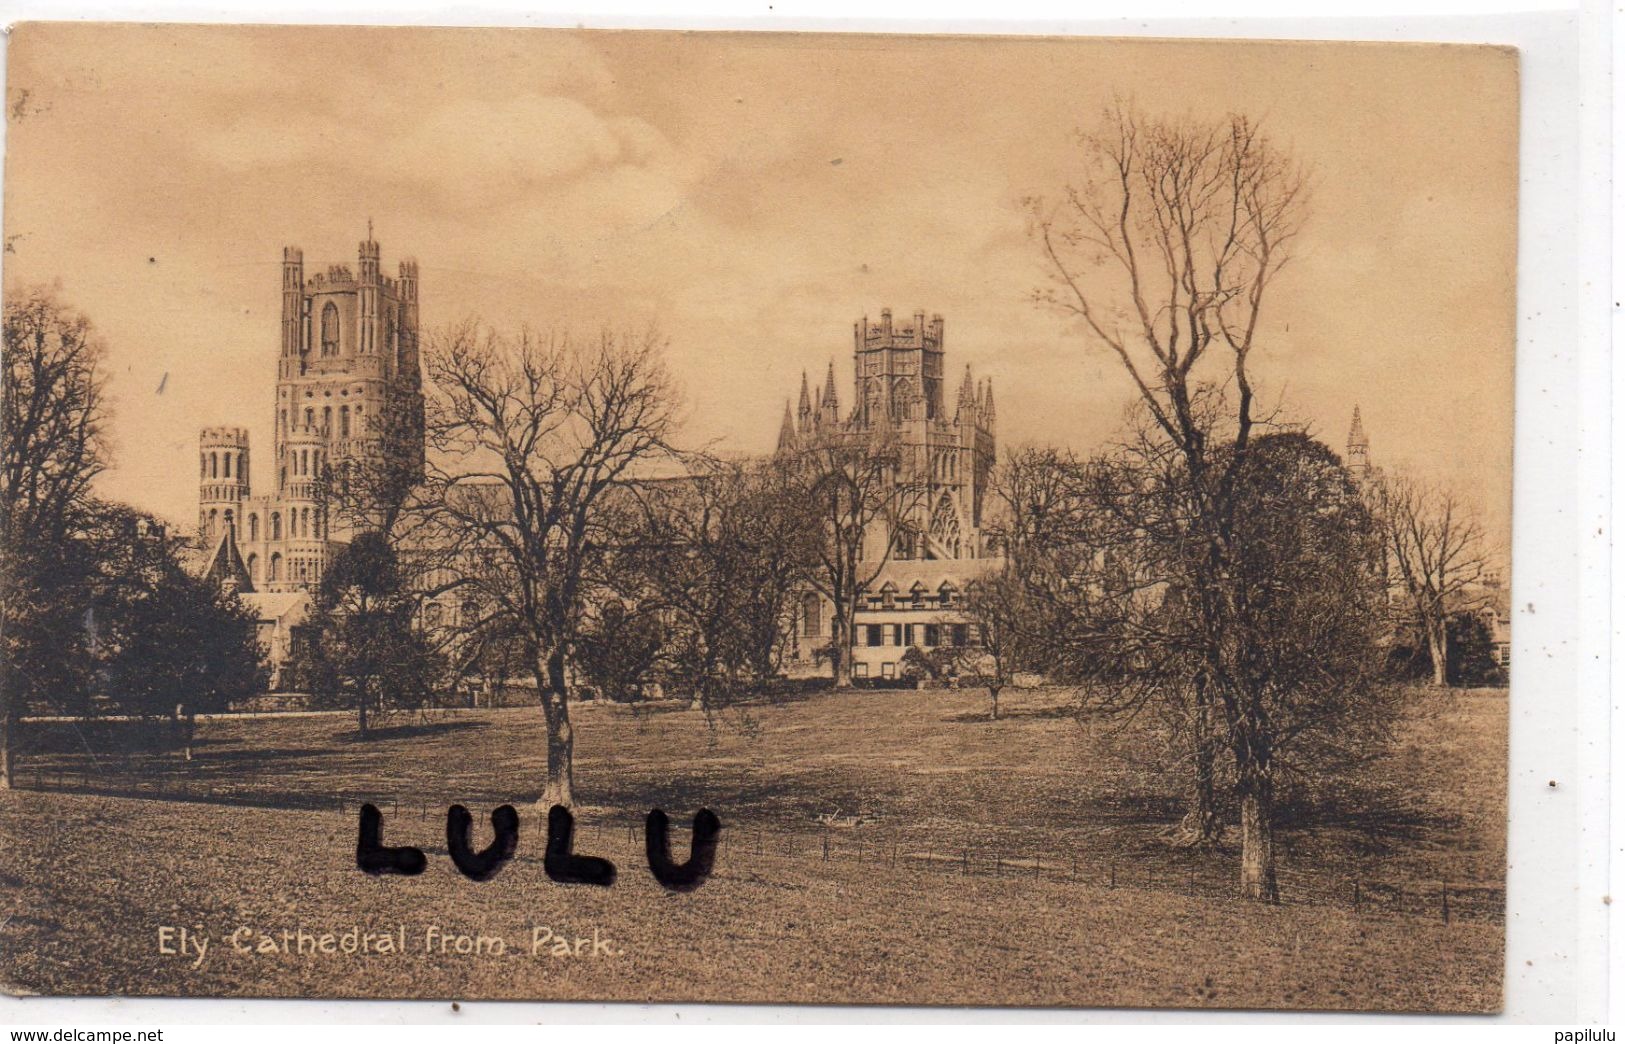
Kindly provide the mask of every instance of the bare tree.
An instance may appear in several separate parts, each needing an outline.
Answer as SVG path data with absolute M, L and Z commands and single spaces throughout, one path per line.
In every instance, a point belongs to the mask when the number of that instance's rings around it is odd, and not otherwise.
M 1236 478 L 1246 466 L 1255 422 L 1255 391 L 1249 367 L 1270 286 L 1289 258 L 1306 212 L 1306 180 L 1298 165 L 1245 116 L 1210 124 L 1147 117 L 1121 107 L 1107 114 L 1098 132 L 1080 135 L 1086 177 L 1065 190 L 1059 203 L 1030 200 L 1033 235 L 1054 281 L 1038 298 L 1075 319 L 1088 343 L 1103 347 L 1119 361 L 1155 428 L 1178 457 L 1186 477 L 1189 556 L 1180 586 L 1198 624 L 1195 673 L 1224 710 L 1236 764 L 1243 842 L 1241 877 L 1245 895 L 1275 901 L 1272 767 L 1261 694 L 1248 691 L 1237 663 L 1260 652 L 1245 646 L 1233 569 L 1240 554 L 1236 521 Z M 1232 390 L 1222 423 L 1212 423 L 1200 409 L 1203 387 L 1224 384 Z
M 101 367 L 104 352 L 87 319 L 64 306 L 48 288 L 32 287 L 10 291 L 4 310 L 3 380 L 0 384 L 0 790 L 13 786 L 17 724 L 39 674 L 62 666 L 47 637 L 60 628 L 49 621 L 61 613 L 67 577 L 54 574 L 90 504 L 90 484 L 107 466 L 105 383 Z
M 903 470 L 902 448 L 895 429 L 882 425 L 868 431 L 822 430 L 802 438 L 787 464 L 790 493 L 807 508 L 809 523 L 818 537 L 812 566 L 807 572 L 807 582 L 834 605 L 831 649 L 832 672 L 836 688 L 852 687 L 851 653 L 858 600 L 892 557 L 894 537 L 923 501 L 926 486 L 907 477 Z
M 1483 530 L 1473 513 L 1450 491 L 1400 475 L 1385 475 L 1376 482 L 1376 509 L 1382 521 L 1387 555 L 1393 578 L 1428 649 L 1434 686 L 1446 686 L 1450 619 L 1456 613 L 1478 610 L 1485 604 L 1488 567 Z
M 627 481 L 638 466 L 669 452 L 679 399 L 662 361 L 663 343 L 653 331 L 635 338 L 605 333 L 585 344 L 565 336 L 505 335 L 464 324 L 436 338 L 428 353 L 429 397 L 427 431 L 440 459 L 430 463 L 427 501 L 439 522 L 447 590 L 461 589 L 461 597 L 478 608 L 470 627 L 494 627 L 521 643 L 537 686 L 547 726 L 547 775 L 541 804 L 571 805 L 573 798 L 573 733 L 569 712 L 569 659 L 598 570 L 615 539 L 610 492 Z
M 642 485 L 634 491 L 642 511 L 637 534 L 627 543 L 625 580 L 640 604 L 657 608 L 667 621 L 665 659 L 667 668 L 708 710 L 737 697 L 779 670 L 792 623 L 794 597 L 812 561 L 815 533 L 780 461 L 746 464 L 696 457 L 683 479 Z

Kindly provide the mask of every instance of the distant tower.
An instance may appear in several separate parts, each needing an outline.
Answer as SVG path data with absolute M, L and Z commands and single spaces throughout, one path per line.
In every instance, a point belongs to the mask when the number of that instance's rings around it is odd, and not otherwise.
M 248 432 L 242 427 L 205 428 L 200 434 L 200 506 L 199 531 L 205 543 L 213 544 L 228 529 L 240 524 L 243 502 L 250 496 Z
M 1369 442 L 1363 428 L 1359 406 L 1354 408 L 1345 457 L 1345 467 L 1358 479 L 1364 479 L 1370 473 Z
M 345 490 L 346 464 L 397 458 L 420 476 L 424 458 L 423 403 L 419 357 L 419 275 L 416 261 L 401 260 L 396 278 L 384 274 L 369 221 L 366 239 L 358 244 L 356 266 L 332 265 L 323 272 L 307 273 L 302 250 L 291 246 L 282 250 L 280 345 L 278 355 L 271 480 L 266 491 L 251 496 L 247 431 L 239 428 L 210 428 L 200 433 L 200 537 L 215 550 L 208 572 L 246 592 L 285 593 L 307 590 L 318 583 L 330 555 L 330 541 L 344 542 L 354 535 L 345 524 L 350 514 L 328 509 L 329 493 Z M 366 514 L 378 505 L 359 505 Z

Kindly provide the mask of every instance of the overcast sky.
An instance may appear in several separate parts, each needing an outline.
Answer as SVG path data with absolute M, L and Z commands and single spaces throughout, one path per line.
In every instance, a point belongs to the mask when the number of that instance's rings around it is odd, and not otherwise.
M 1118 429 L 1131 388 L 1114 362 L 1030 297 L 1044 277 L 1025 229 L 1022 196 L 1055 193 L 1079 164 L 1073 135 L 1120 95 L 1143 110 L 1207 118 L 1247 112 L 1315 171 L 1312 219 L 1268 306 L 1254 365 L 1267 394 L 1341 451 L 1352 407 L 1361 405 L 1375 463 L 1427 471 L 1477 499 L 1497 531 L 1509 517 L 1516 163 L 1516 58 L 1506 51 L 1425 46 L 477 30 L 23 26 L 11 35 L 4 226 L 6 280 L 51 281 L 104 332 L 116 399 L 116 465 L 102 491 L 183 523 L 196 517 L 196 431 L 207 424 L 248 426 L 255 448 L 257 492 L 268 492 L 282 246 L 303 246 L 308 272 L 350 263 L 371 217 L 387 273 L 405 255 L 419 259 L 425 326 L 465 319 L 579 330 L 658 323 L 688 398 L 688 436 L 747 453 L 771 449 L 786 399 L 834 358 L 843 407 L 851 405 L 851 323 L 864 314 L 942 312 L 951 374 L 968 365 L 996 382 L 1001 443 L 1054 442 L 1090 450 Z

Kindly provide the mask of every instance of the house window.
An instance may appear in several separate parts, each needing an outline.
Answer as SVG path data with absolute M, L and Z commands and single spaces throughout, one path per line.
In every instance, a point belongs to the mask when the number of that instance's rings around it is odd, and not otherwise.
M 926 624 L 922 626 L 924 632 L 923 645 L 928 648 L 940 646 L 940 625 L 932 624 Z
M 853 673 L 855 678 L 867 678 L 869 674 L 868 664 L 862 662 L 854 663 Z
M 891 679 L 896 678 L 896 670 L 897 666 L 895 662 L 886 662 L 881 665 L 882 678 Z
M 951 644 L 955 647 L 966 647 L 969 643 L 969 628 L 967 624 L 951 624 L 952 632 L 952 637 Z
M 883 644 L 882 629 L 880 625 L 870 624 L 865 626 L 865 631 L 866 645 L 870 647 L 879 647 Z

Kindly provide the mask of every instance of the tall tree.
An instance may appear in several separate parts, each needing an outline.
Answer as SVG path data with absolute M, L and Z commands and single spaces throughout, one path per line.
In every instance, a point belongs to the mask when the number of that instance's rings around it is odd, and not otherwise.
M 1179 584 L 1197 622 L 1194 674 L 1228 710 L 1242 816 L 1242 887 L 1251 898 L 1276 900 L 1272 789 L 1261 694 L 1245 692 L 1241 662 L 1264 654 L 1244 644 L 1255 635 L 1244 627 L 1245 606 L 1234 577 L 1239 556 L 1236 486 L 1248 462 L 1255 421 L 1255 392 L 1250 365 L 1271 285 L 1289 259 L 1306 211 L 1307 187 L 1299 166 L 1244 115 L 1213 123 L 1147 117 L 1121 107 L 1107 114 L 1097 131 L 1081 135 L 1083 178 L 1065 189 L 1058 203 L 1031 200 L 1033 236 L 1054 282 L 1038 298 L 1072 317 L 1087 343 L 1103 348 L 1117 359 L 1156 430 L 1178 456 L 1188 481 L 1189 572 Z M 1204 387 L 1223 381 L 1232 390 L 1222 424 L 1205 420 L 1199 402 Z
M 687 477 L 641 486 L 634 491 L 640 510 L 637 530 L 626 543 L 625 560 L 645 608 L 660 612 L 665 622 L 665 668 L 709 710 L 743 695 L 780 669 L 794 610 L 794 598 L 813 559 L 815 531 L 781 461 L 742 463 L 703 458 L 691 461 Z
M 807 508 L 809 525 L 817 540 L 806 582 L 831 602 L 834 608 L 831 649 L 832 672 L 836 688 L 852 687 L 851 652 L 859 597 L 880 574 L 895 551 L 894 542 L 924 501 L 926 486 L 908 477 L 897 431 L 887 424 L 862 433 L 837 428 L 816 431 L 801 438 L 785 463 L 790 493 Z
M 570 659 L 591 596 L 617 538 L 611 491 L 623 486 L 639 467 L 672 452 L 670 441 L 677 424 L 678 396 L 663 363 L 663 341 L 652 331 L 635 338 L 606 333 L 589 342 L 522 332 L 512 337 L 466 324 L 436 337 L 428 354 L 428 435 L 439 459 L 430 463 L 427 500 L 434 505 L 449 579 L 444 586 L 474 598 L 480 614 L 473 626 L 495 626 L 522 644 L 539 693 L 547 729 L 547 773 L 541 802 L 569 806 L 573 800 L 573 731 L 569 715 Z
M 309 689 L 315 704 L 356 711 L 359 735 L 364 739 L 385 712 L 421 707 L 433 697 L 442 673 L 431 627 L 419 614 L 432 616 L 442 608 L 437 602 L 422 603 L 403 573 L 395 548 L 384 531 L 368 530 L 358 534 L 340 550 L 324 572 L 306 621 L 299 627 L 291 668 Z
M 1429 653 L 1433 685 L 1441 687 L 1448 683 L 1450 620 L 1453 614 L 1481 609 L 1486 602 L 1488 569 L 1483 530 L 1473 513 L 1450 491 L 1397 473 L 1376 480 L 1376 509 L 1382 521 L 1389 566 L 1394 580 Z
M 87 575 L 71 537 L 83 525 L 92 481 L 106 466 L 109 452 L 103 428 L 107 419 L 102 346 L 88 320 L 61 303 L 50 288 L 18 287 L 8 293 L 3 316 L 3 378 L 0 382 L 0 790 L 13 786 L 17 724 L 29 699 L 71 686 L 77 650 L 62 647 L 79 641 L 69 620 L 78 615 L 68 593 L 79 588 L 73 579 Z

